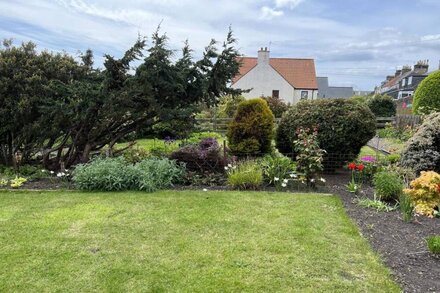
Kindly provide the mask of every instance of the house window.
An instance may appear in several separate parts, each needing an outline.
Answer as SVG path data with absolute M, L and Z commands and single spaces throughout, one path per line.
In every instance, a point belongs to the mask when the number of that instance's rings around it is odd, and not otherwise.
M 412 77 L 411 75 L 408 79 L 408 85 L 411 85 L 412 83 Z
M 272 97 L 275 98 L 279 98 L 279 90 L 273 90 L 272 93 Z
M 308 91 L 301 91 L 301 99 L 303 100 L 307 100 L 308 98 Z
M 402 82 L 402 87 L 406 86 L 405 85 L 405 83 L 406 79 L 403 79 Z

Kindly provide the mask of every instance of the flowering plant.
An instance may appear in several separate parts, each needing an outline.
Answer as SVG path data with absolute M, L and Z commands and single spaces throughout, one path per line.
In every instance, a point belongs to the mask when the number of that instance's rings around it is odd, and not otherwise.
M 362 173 L 365 169 L 365 165 L 363 164 L 357 164 L 353 162 L 351 162 L 347 166 L 350 171 L 351 169 L 351 182 L 348 183 L 346 187 L 348 191 L 353 193 L 357 193 L 361 186 L 362 177 Z

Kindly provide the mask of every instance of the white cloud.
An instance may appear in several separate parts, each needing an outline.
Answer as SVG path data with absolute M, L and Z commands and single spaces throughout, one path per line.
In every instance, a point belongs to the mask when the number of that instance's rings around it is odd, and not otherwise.
M 266 20 L 270 20 L 276 17 L 282 16 L 284 14 L 283 11 L 279 10 L 276 10 L 266 6 L 264 6 L 261 8 L 261 12 L 260 19 Z
M 289 7 L 290 9 L 294 9 L 296 7 L 301 3 L 304 1 L 302 0 L 275 0 L 275 4 L 277 8 Z

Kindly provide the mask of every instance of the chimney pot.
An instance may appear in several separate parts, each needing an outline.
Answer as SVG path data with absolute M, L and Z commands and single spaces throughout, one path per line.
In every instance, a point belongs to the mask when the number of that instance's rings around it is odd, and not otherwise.
M 258 53 L 258 64 L 269 64 L 269 52 L 266 47 L 264 51 L 263 48 Z

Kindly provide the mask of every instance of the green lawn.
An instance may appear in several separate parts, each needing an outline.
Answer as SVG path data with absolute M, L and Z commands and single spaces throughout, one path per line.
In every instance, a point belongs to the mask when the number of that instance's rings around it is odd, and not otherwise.
M 338 197 L 326 195 L 252 192 L 163 191 L 151 194 L 131 192 L 120 193 L 40 192 L 5 192 L 0 192 L 0 292 L 30 291 L 35 292 L 73 292 L 102 291 L 125 292 L 192 292 L 233 291 L 262 292 L 399 292 L 399 288 L 391 279 L 387 270 L 347 216 Z

